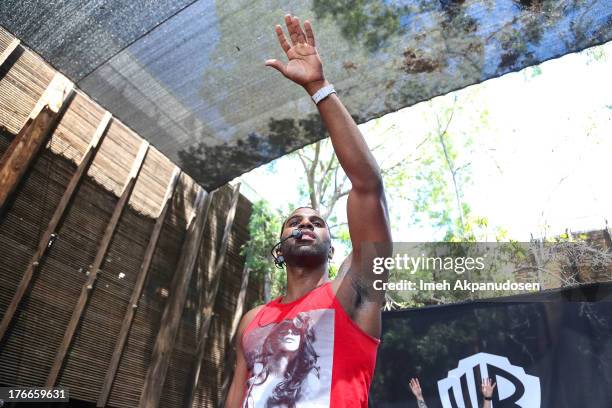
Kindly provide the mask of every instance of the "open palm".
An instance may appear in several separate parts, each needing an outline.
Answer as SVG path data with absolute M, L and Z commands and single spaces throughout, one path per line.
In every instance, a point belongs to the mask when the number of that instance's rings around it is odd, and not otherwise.
M 493 394 L 493 391 L 496 385 L 497 384 L 491 380 L 493 379 L 487 378 L 483 378 L 481 386 L 481 390 L 484 397 L 491 398 Z
M 303 30 L 300 24 L 299 18 L 286 15 L 285 21 L 291 41 L 291 45 L 287 40 L 281 26 L 277 25 L 275 29 L 279 42 L 288 59 L 287 65 L 276 59 L 270 59 L 266 61 L 266 65 L 276 69 L 289 79 L 305 87 L 311 84 L 324 81 L 322 65 L 319 55 L 316 49 L 315 39 L 312 27 L 309 21 L 305 21 Z
M 422 392 L 418 378 L 412 378 L 409 383 L 410 388 L 412 392 L 417 399 L 422 399 L 423 397 Z

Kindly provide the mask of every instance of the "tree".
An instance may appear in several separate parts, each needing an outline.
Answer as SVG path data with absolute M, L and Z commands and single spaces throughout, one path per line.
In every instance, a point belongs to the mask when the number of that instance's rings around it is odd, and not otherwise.
M 306 176 L 306 181 L 307 193 L 311 207 L 318 211 L 326 221 L 332 213 L 335 206 L 340 198 L 348 195 L 350 188 L 347 184 L 347 177 L 342 171 L 339 163 L 332 149 L 330 153 L 329 138 L 314 144 L 295 153 L 302 163 Z
M 270 208 L 266 201 L 261 200 L 254 203 L 248 229 L 249 227 L 250 240 L 243 249 L 243 254 L 246 258 L 246 265 L 259 279 L 263 279 L 264 287 L 263 300 L 267 303 L 273 298 L 281 295 L 286 285 L 286 276 L 283 270 L 276 268 L 271 259 L 270 250 L 277 243 L 281 228 L 281 214 Z
M 396 229 L 417 228 L 432 229 L 431 241 L 438 241 L 454 243 L 504 240 L 506 233 L 503 229 L 490 226 L 487 218 L 474 213 L 466 199 L 464 191 L 471 183 L 471 159 L 473 151 L 473 134 L 488 131 L 488 114 L 486 109 L 473 110 L 471 99 L 477 100 L 478 94 L 473 92 L 460 99 L 455 95 L 450 95 L 428 103 L 421 121 L 431 124 L 413 150 L 408 160 L 403 161 L 390 173 L 384 179 L 390 203 L 409 202 L 411 211 L 408 217 L 404 214 L 395 214 L 394 225 Z M 447 303 L 471 299 L 473 296 L 471 292 L 437 291 L 435 292 L 412 292 L 408 295 L 389 292 L 387 308 L 418 306 L 422 305 Z M 416 276 L 428 281 L 438 282 L 444 280 L 451 281 L 465 277 L 453 274 L 435 273 L 428 271 L 419 271 Z M 455 125 L 456 119 L 468 115 L 475 115 L 470 121 L 473 125 L 468 129 Z M 396 271 L 392 271 L 393 280 L 407 278 Z M 432 244 L 427 248 L 434 253 L 441 247 Z M 453 251 L 462 251 L 461 246 L 446 246 Z M 469 280 L 475 276 L 464 276 Z
M 487 240 L 489 231 L 488 219 L 473 214 L 463 194 L 463 187 L 470 183 L 470 167 L 469 150 L 473 142 L 472 135 L 457 132 L 452 126 L 455 115 L 465 114 L 469 99 L 460 103 L 455 95 L 431 104 L 424 121 L 434 124 L 422 140 L 410 151 L 399 147 L 395 124 L 387 127 L 380 118 L 373 125 L 377 144 L 371 143 L 371 148 L 380 165 L 387 192 L 388 201 L 397 203 L 407 201 L 412 203 L 412 213 L 409 218 L 402 214 L 395 214 L 395 226 L 401 228 L 420 226 L 432 226 L 443 233 L 436 239 L 448 242 L 457 242 Z M 347 226 L 340 206 L 350 190 L 350 182 L 341 167 L 335 155 L 329 139 L 324 139 L 292 153 L 291 157 L 300 162 L 303 169 L 303 175 L 298 177 L 302 199 L 307 200 L 310 206 L 320 212 L 330 226 L 332 238 L 350 248 L 350 239 Z M 315 119 L 283 124 L 282 131 L 304 134 L 324 131 Z M 405 307 L 421 304 L 443 303 L 462 299 L 446 296 L 441 299 L 421 297 L 415 300 L 394 299 L 389 296 L 389 305 Z M 486 129 L 488 125 L 486 109 L 478 115 L 478 130 Z M 502 239 L 504 230 L 494 229 L 494 239 Z

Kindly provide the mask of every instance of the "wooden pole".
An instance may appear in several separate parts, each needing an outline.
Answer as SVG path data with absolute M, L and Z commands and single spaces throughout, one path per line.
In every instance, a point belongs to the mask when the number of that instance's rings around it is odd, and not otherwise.
M 17 48 L 20 44 L 20 40 L 16 38 L 14 38 L 5 50 L 1 53 L 0 54 L 0 67 L 3 65 L 10 56 Z
M 139 407 L 154 408 L 158 407 L 161 394 L 166 375 L 186 297 L 191 276 L 197 259 L 205 224 L 208 216 L 212 195 L 199 190 L 194 207 L 194 212 L 188 225 L 187 235 L 182 248 L 180 258 L 171 285 L 171 293 L 162 316 L 159 329 L 151 359 L 140 398 Z
M 57 73 L 37 103 L 23 127 L 15 137 L 0 160 L 0 212 L 4 209 L 5 205 L 36 156 L 40 149 L 46 142 L 61 117 L 65 111 L 74 93 L 74 85 L 62 75 Z
M 24 296 L 29 290 L 30 284 L 42 258 L 52 243 L 54 235 L 60 223 L 78 185 L 91 163 L 101 140 L 105 134 L 112 116 L 106 111 L 91 140 L 86 152 L 69 182 L 50 221 L 39 242 L 37 250 L 33 255 L 14 295 L 0 323 L 0 341 L 2 340 L 15 314 L 20 303 Z
M 234 368 L 235 360 L 236 356 L 234 344 L 235 341 L 240 341 L 240 339 L 235 339 L 236 332 L 243 314 L 250 270 L 245 262 L 243 270 L 241 285 L 237 301 L 236 308 L 230 330 L 230 337 L 227 344 L 228 348 L 225 355 L 224 364 L 225 369 L 223 373 L 223 378 L 221 388 L 221 398 L 218 405 L 218 408 L 223 408 L 225 403 L 226 396 L 229 388 Z
M 213 272 L 211 288 L 208 292 L 203 305 L 200 311 L 202 314 L 202 322 L 198 336 L 198 341 L 196 351 L 196 357 L 190 374 L 190 378 L 188 384 L 188 390 L 186 394 L 185 407 L 191 407 L 194 399 L 198 384 L 201 370 L 202 361 L 204 357 L 207 339 L 213 313 L 213 310 L 218 290 L 226 252 L 236 210 L 239 195 L 240 184 L 237 184 L 234 189 L 230 208 L 227 214 L 224 230 L 220 247 Z
M 116 204 L 112 215 L 107 226 L 87 279 L 82 288 L 81 293 L 65 332 L 64 337 L 57 352 L 54 362 L 45 384 L 46 387 L 54 387 L 76 330 L 78 326 L 83 312 L 105 256 L 124 208 L 127 203 L 149 147 L 149 143 L 143 140 L 119 199 Z
M 176 167 L 167 187 L 161 210 L 157 218 L 147 247 L 144 256 L 139 273 L 137 277 L 129 303 L 127 307 L 111 361 L 107 370 L 103 387 L 97 402 L 97 407 L 105 407 L 109 396 L 122 355 L 132 322 L 142 291 L 157 244 L 167 213 L 172 201 L 172 197 L 181 171 Z

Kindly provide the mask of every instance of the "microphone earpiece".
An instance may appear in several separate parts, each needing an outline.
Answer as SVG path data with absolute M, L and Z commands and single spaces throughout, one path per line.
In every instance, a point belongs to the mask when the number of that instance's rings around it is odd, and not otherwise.
M 276 248 L 282 244 L 282 243 L 290 238 L 299 239 L 301 238 L 303 234 L 301 230 L 299 229 L 294 229 L 289 236 L 286 237 L 282 239 L 271 249 L 271 254 L 274 260 L 274 262 L 277 267 L 282 269 L 284 265 L 284 258 L 282 255 L 277 257 L 274 252 Z
M 281 256 L 278 256 L 274 261 L 274 262 L 277 267 L 282 268 L 284 265 L 284 258 L 281 254 Z

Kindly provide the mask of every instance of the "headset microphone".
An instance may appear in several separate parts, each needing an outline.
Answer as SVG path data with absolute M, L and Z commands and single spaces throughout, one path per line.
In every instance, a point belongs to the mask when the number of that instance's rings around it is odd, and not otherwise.
M 275 253 L 274 252 L 277 247 L 290 238 L 299 239 L 301 238 L 303 234 L 301 230 L 299 229 L 294 229 L 289 236 L 286 237 L 280 240 L 271 250 L 271 254 L 274 259 L 274 264 L 275 262 L 276 267 L 282 269 L 284 265 L 284 258 L 282 255 L 277 257 Z

